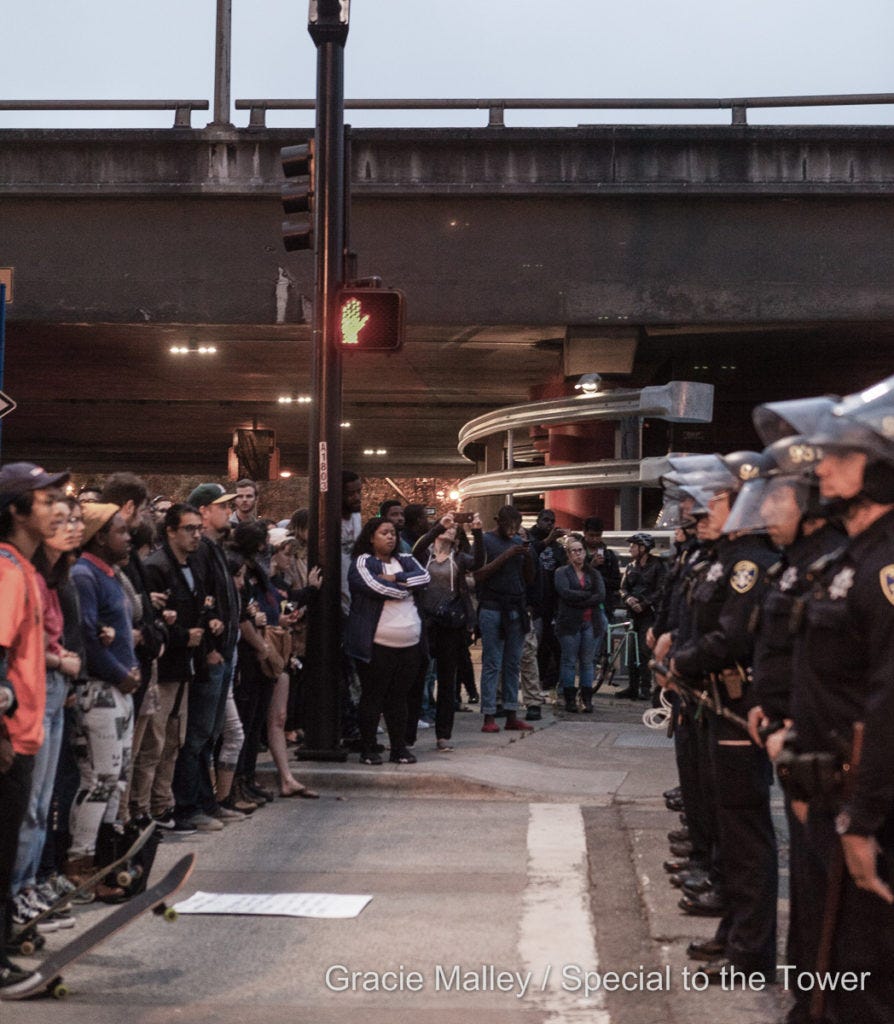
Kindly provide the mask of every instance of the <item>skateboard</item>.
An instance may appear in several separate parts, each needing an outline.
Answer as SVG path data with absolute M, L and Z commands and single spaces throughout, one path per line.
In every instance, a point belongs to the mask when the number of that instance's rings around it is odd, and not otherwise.
M 148 909 L 170 921 L 176 920 L 177 912 L 163 902 L 180 889 L 190 875 L 194 867 L 195 853 L 190 853 L 179 860 L 164 877 L 127 902 L 118 906 L 110 913 L 63 947 L 46 958 L 32 976 L 15 985 L 0 989 L 0 1001 L 15 1001 L 46 994 L 62 999 L 69 993 L 62 979 L 61 972 L 108 938 L 129 924 Z
M 49 907 L 13 932 L 10 942 L 17 943 L 22 955 L 29 956 L 34 953 L 37 944 L 29 938 L 34 934 L 37 925 L 70 903 L 76 896 L 89 892 L 104 880 L 107 875 L 114 874 L 117 882 L 123 889 L 131 886 L 142 877 L 143 869 L 141 864 L 127 865 L 142 849 L 152 837 L 157 824 L 153 822 L 140 833 L 124 854 L 104 866 L 86 879 L 71 892 L 54 901 Z

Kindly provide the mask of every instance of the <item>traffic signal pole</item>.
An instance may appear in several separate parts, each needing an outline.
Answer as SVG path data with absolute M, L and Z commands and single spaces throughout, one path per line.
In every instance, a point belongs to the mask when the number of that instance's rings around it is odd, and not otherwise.
M 312 406 L 309 463 L 309 566 L 322 566 L 324 582 L 316 599 L 309 604 L 306 658 L 307 699 L 304 748 L 299 753 L 303 760 L 345 760 L 347 754 L 341 749 L 342 651 L 341 569 L 342 479 L 341 421 L 342 357 L 336 334 L 336 296 L 345 279 L 345 209 L 344 48 L 348 32 L 348 4 L 337 0 L 311 0 L 308 30 L 317 49 L 314 224 L 315 240 L 315 289 L 313 319 Z

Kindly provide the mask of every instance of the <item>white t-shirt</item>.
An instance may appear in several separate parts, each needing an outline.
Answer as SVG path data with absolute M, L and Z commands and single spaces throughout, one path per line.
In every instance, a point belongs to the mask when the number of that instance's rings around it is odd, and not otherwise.
M 409 593 L 406 599 L 385 599 L 374 638 L 374 643 L 391 648 L 402 648 L 415 646 L 420 640 L 422 627 L 415 600 Z M 393 559 L 382 563 L 383 573 L 390 575 L 402 572 L 403 568 L 398 560 Z

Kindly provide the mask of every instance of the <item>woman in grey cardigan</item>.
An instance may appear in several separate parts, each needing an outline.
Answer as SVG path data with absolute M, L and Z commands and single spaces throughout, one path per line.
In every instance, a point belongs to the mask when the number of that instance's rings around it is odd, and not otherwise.
M 566 711 L 577 713 L 575 678 L 579 671 L 579 689 L 584 713 L 592 713 L 593 680 L 595 660 L 603 630 L 603 620 L 598 607 L 605 601 L 606 593 L 602 575 L 587 563 L 583 541 L 573 535 L 566 546 L 569 562 L 555 571 L 554 580 L 558 604 L 555 619 L 555 633 L 558 639 L 561 653 L 559 683 L 563 690 Z

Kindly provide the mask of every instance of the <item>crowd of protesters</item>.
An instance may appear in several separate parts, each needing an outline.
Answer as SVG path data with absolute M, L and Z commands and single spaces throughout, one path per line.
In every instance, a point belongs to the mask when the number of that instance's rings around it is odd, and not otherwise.
M 259 516 L 259 485 L 242 479 L 230 490 L 215 482 L 199 484 L 184 500 L 150 493 L 140 477 L 123 471 L 74 495 L 67 473 L 50 474 L 28 462 L 0 468 L 0 885 L 3 940 L 0 985 L 14 985 L 26 974 L 7 958 L 24 939 L 39 945 L 42 933 L 75 926 L 70 909 L 46 912 L 109 862 L 113 830 L 154 828 L 169 835 L 219 832 L 277 798 L 318 796 L 294 777 L 288 747 L 302 742 L 307 609 L 322 584 L 321 569 L 308 565 L 308 510 L 274 523 Z M 577 674 L 584 711 L 590 711 L 593 661 L 621 582 L 595 519 L 583 534 L 563 534 L 547 510 L 528 535 L 515 508 L 502 508 L 488 533 L 475 513 L 448 513 L 432 524 L 425 506 L 386 501 L 373 519 L 361 521 L 361 478 L 347 471 L 343 479 L 341 591 L 344 617 L 343 741 L 366 764 L 411 764 L 420 729 L 434 726 L 434 751 L 453 752 L 454 714 L 481 702 L 483 731 L 526 730 L 539 718 L 546 687 L 561 679 L 570 711 Z M 108 874 L 87 896 L 113 904 L 129 897 Z M 259 755 L 266 748 L 274 764 L 276 785 L 268 789 L 256 775 Z M 481 696 L 468 649 L 478 635 L 482 642 Z M 586 537 L 599 548 L 587 554 Z

